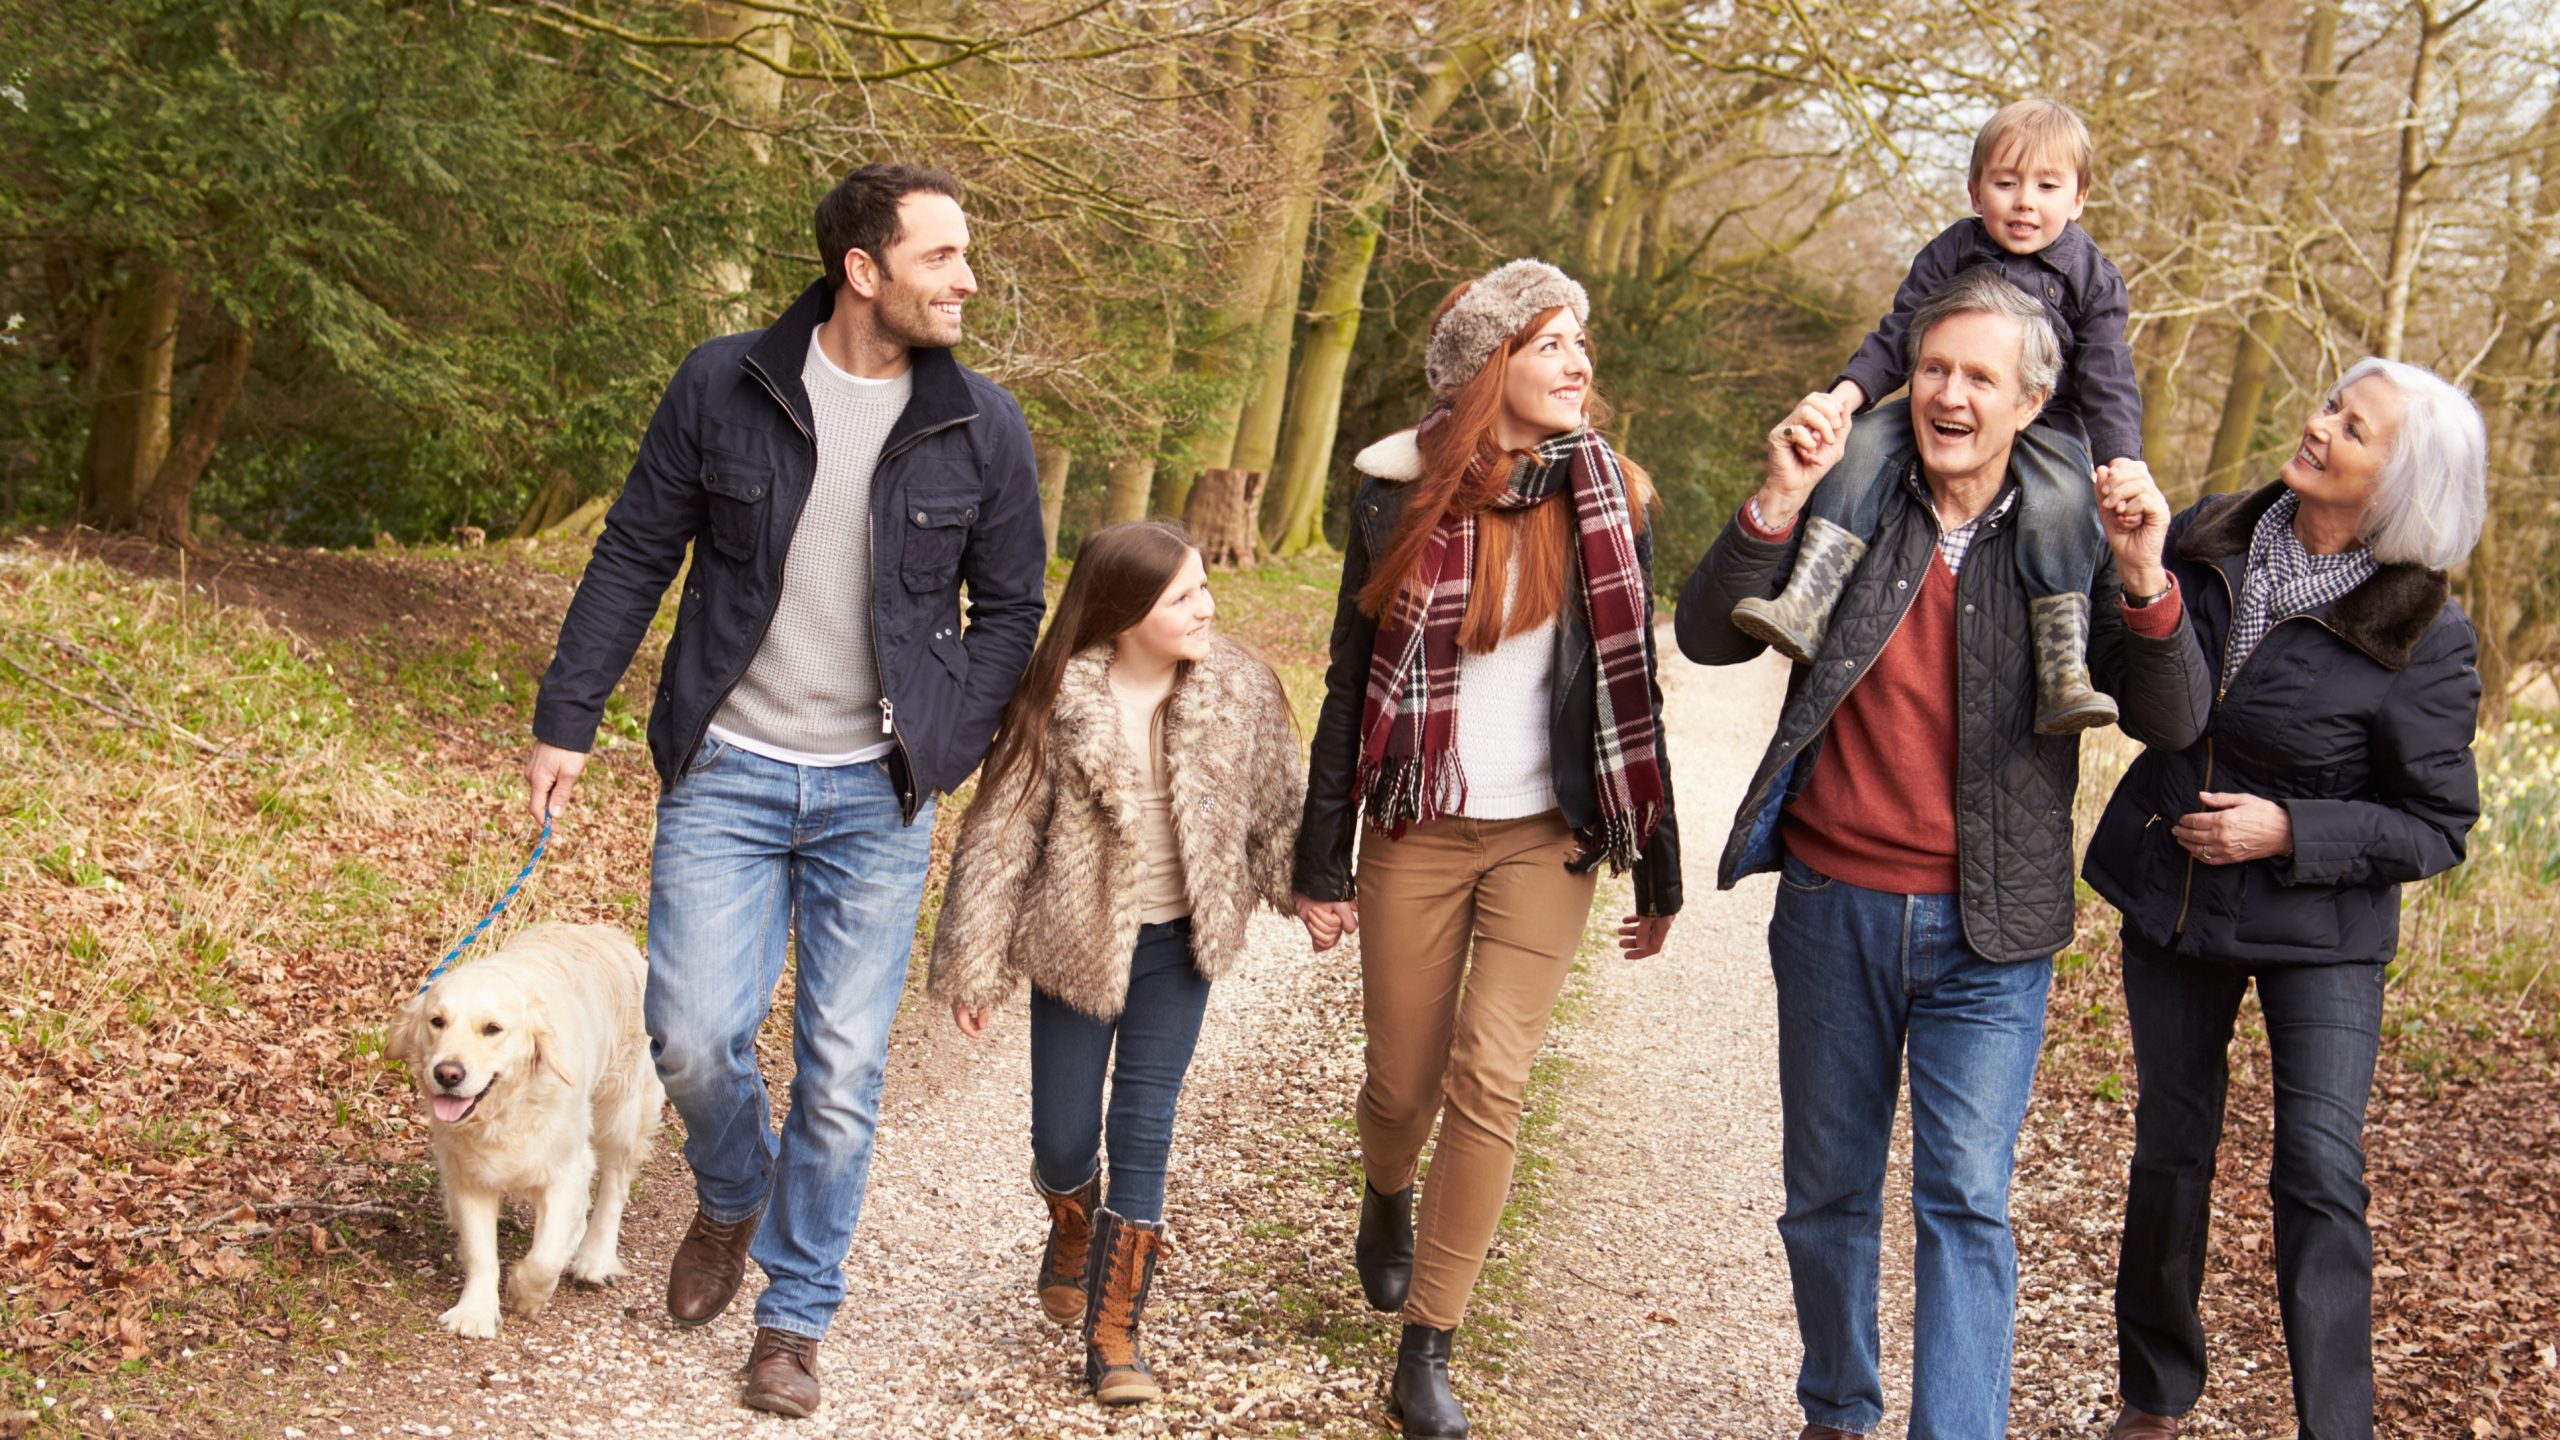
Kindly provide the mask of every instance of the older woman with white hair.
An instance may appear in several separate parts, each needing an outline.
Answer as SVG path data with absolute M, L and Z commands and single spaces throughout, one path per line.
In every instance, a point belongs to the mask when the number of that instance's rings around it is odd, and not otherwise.
M 2197 1313 L 2235 1015 L 2249 985 L 2257 984 L 2274 1074 L 2275 1152 L 2271 1176 L 2278 1289 L 2300 1435 L 2325 1440 L 2372 1436 L 2371 1251 L 2361 1134 L 2379 1043 L 2385 967 L 2398 947 L 2399 887 L 2458 865 L 2479 806 L 2471 745 L 2480 690 L 2473 628 L 2450 595 L 2446 571 L 2467 558 L 2483 527 L 2485 439 L 2479 413 L 2462 392 L 2423 368 L 2370 358 L 2353 367 L 2310 417 L 2278 481 L 2254 492 L 2210 497 L 2176 518 L 2168 539 L 2172 573 L 2208 657 L 2220 655 L 2217 696 L 2205 737 L 2183 751 L 2143 753 L 2116 788 L 2089 849 L 2085 878 L 2123 913 L 2123 980 L 2139 1082 L 2135 1142 L 2115 1298 L 2123 1406 L 2114 1437 L 2173 1437 L 2205 1384 L 2206 1339 Z

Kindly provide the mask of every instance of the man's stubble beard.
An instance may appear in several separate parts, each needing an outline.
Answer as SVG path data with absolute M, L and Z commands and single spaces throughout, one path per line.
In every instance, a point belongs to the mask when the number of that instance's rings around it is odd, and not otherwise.
M 932 297 L 900 285 L 883 265 L 882 270 L 882 295 L 874 310 L 875 324 L 882 335 L 910 349 L 929 348 L 949 348 L 960 339 L 958 323 L 953 322 L 947 339 L 939 329 L 940 321 L 931 309 Z

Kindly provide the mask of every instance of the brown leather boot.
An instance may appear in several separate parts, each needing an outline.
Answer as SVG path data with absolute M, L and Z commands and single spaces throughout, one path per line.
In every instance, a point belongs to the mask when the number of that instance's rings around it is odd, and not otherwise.
M 1098 1173 L 1073 1191 L 1055 1192 L 1041 1186 L 1035 1171 L 1033 1183 L 1049 1209 L 1050 1227 L 1037 1283 L 1039 1302 L 1050 1320 L 1062 1326 L 1076 1325 L 1085 1313 L 1087 1302 L 1085 1280 L 1094 1211 L 1100 1200 L 1100 1178 Z
M 741 1399 L 743 1406 L 793 1418 L 806 1418 L 818 1409 L 822 1400 L 815 1356 L 819 1341 L 761 1326 L 756 1330 L 748 1363 L 748 1378 Z
M 2110 1440 L 2174 1440 L 2180 1429 L 2180 1418 L 2153 1414 L 2129 1404 L 2124 1405 L 2109 1432 Z
M 750 1246 L 763 1212 L 761 1204 L 755 1213 L 739 1221 L 724 1224 L 710 1220 L 699 1208 L 675 1253 L 670 1268 L 666 1300 L 667 1313 L 678 1325 L 699 1326 L 719 1316 L 733 1300 L 742 1282 Z
M 1128 1404 L 1159 1399 L 1161 1390 L 1137 1346 L 1137 1333 L 1164 1237 L 1162 1224 L 1130 1221 L 1107 1209 L 1096 1209 L 1086 1277 L 1088 1300 L 1082 1331 L 1086 1346 L 1086 1377 L 1097 1399 L 1106 1404 Z

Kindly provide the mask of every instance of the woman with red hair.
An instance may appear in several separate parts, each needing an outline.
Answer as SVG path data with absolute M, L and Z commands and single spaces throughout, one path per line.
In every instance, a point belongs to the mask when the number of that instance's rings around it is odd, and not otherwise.
M 1465 1436 L 1468 1423 L 1449 1386 L 1449 1350 L 1508 1192 L 1529 1071 L 1585 928 L 1601 863 L 1633 873 L 1636 908 L 1619 932 L 1630 959 L 1658 953 L 1681 898 L 1652 630 L 1648 479 L 1600 436 L 1583 288 L 1550 264 L 1518 259 L 1456 289 L 1436 313 L 1424 365 L 1434 401 L 1420 424 L 1363 450 L 1294 874 L 1297 910 L 1318 950 L 1361 930 L 1367 1072 L 1357 1108 L 1366 1184 L 1355 1257 L 1368 1303 L 1405 1321 L 1387 1406 L 1410 1440 Z M 1414 1181 L 1435 1120 L 1441 1130 L 1417 1216 Z

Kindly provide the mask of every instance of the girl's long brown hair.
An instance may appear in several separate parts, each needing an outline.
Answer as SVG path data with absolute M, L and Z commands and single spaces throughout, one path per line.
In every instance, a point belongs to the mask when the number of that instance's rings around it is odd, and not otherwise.
M 1049 729 L 1067 662 L 1082 650 L 1109 640 L 1144 620 L 1195 550 L 1186 529 L 1169 521 L 1148 520 L 1106 525 L 1085 535 L 1079 545 L 1061 598 L 1004 713 L 986 763 L 979 793 L 993 796 L 1012 775 L 1038 776 L 1045 765 Z M 1177 669 L 1176 686 L 1188 672 L 1187 664 Z
M 1508 488 L 1514 454 L 1501 451 L 1494 439 L 1509 362 L 1563 307 L 1541 310 L 1496 348 L 1476 375 L 1449 398 L 1447 414 L 1418 437 L 1423 469 L 1397 527 L 1357 600 L 1363 612 L 1376 618 L 1404 585 L 1414 580 L 1426 543 L 1445 516 L 1480 516 L 1474 579 L 1459 637 L 1462 650 L 1488 652 L 1503 639 L 1543 625 L 1557 614 L 1572 568 L 1575 528 L 1572 502 L 1567 495 L 1521 510 L 1493 510 L 1494 501 Z M 1632 522 L 1641 529 L 1653 494 L 1648 474 L 1621 454 Z M 1605 425 L 1613 413 L 1594 383 L 1586 392 L 1584 422 L 1595 428 Z M 1455 287 L 1433 313 L 1434 325 L 1475 282 Z M 1513 569 L 1518 577 L 1507 612 L 1502 600 Z

